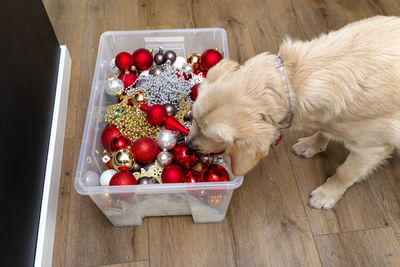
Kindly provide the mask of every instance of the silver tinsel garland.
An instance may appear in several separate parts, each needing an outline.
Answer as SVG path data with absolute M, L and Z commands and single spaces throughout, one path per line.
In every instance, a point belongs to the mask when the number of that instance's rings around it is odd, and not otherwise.
M 148 101 L 149 106 L 156 104 L 171 104 L 178 108 L 179 108 L 179 99 L 184 98 L 186 102 L 193 102 L 189 96 L 191 87 L 196 84 L 201 83 L 204 79 L 201 73 L 198 75 L 191 73 L 192 78 L 188 80 L 185 80 L 184 75 L 185 73 L 183 69 L 177 69 L 171 64 L 167 63 L 162 65 L 163 71 L 157 76 L 149 75 L 142 77 L 141 75 L 131 89 L 126 90 L 127 95 L 131 96 L 138 91 L 144 91 L 145 96 Z

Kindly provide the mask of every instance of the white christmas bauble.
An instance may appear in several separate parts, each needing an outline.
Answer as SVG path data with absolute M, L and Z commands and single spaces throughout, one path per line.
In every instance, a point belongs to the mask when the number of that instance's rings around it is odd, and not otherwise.
M 100 177 L 100 184 L 103 186 L 108 186 L 112 177 L 117 173 L 115 170 L 111 169 L 104 171 Z
M 113 96 L 117 96 L 121 95 L 124 91 L 124 84 L 121 79 L 120 79 L 116 77 L 111 77 L 107 79 L 105 88 L 105 92 L 110 95 Z
M 90 171 L 86 171 L 84 175 L 84 182 L 86 186 L 96 186 L 100 185 L 99 180 L 99 176 L 96 172 L 92 171 L 88 170 Z
M 181 69 L 186 62 L 186 58 L 182 57 L 180 57 L 178 56 L 175 61 L 173 65 L 174 65 L 175 68 L 180 69 Z

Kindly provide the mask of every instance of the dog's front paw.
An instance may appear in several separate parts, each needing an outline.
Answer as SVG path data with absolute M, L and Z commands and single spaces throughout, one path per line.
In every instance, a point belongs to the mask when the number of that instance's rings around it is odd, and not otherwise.
M 343 195 L 347 187 L 341 185 L 333 176 L 326 182 L 322 185 L 313 190 L 310 195 L 309 204 L 312 208 L 321 209 L 330 209 L 334 207 L 337 202 Z
M 327 147 L 328 143 L 329 142 L 322 142 L 317 138 L 313 137 L 315 136 L 311 136 L 309 137 L 301 138 L 297 140 L 297 143 L 293 145 L 292 149 L 297 155 L 302 156 L 306 158 L 310 158 L 314 156 L 316 154 L 325 151 Z

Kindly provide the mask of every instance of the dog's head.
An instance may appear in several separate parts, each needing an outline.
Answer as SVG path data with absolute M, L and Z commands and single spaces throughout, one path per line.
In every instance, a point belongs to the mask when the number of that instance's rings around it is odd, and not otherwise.
M 242 66 L 225 58 L 208 72 L 206 81 L 200 85 L 198 97 L 193 107 L 193 114 L 194 122 L 188 138 L 188 144 L 203 153 L 215 153 L 223 151 L 232 158 L 232 170 L 235 175 L 243 175 L 255 166 L 260 159 L 268 155 L 270 144 L 280 135 L 275 119 L 279 122 L 287 110 L 282 102 L 285 97 L 281 95 L 280 90 L 277 86 L 283 85 L 278 82 L 270 80 L 280 78 L 274 65 L 274 58 L 265 53 L 251 59 Z M 275 72 L 268 76 L 268 71 Z

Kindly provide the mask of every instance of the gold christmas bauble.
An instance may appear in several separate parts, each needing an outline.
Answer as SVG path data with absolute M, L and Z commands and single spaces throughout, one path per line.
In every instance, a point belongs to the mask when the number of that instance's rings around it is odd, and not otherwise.
M 195 66 L 193 65 L 198 65 L 200 63 L 200 59 L 201 55 L 199 54 L 194 53 L 189 55 L 188 55 L 186 59 L 186 61 L 187 63 L 192 65 Z
M 114 169 L 121 171 L 128 171 L 133 167 L 135 163 L 134 158 L 132 152 L 128 149 L 122 149 L 113 153 L 112 162 Z
M 132 96 L 132 100 L 136 103 L 144 104 L 145 102 L 145 93 L 142 91 L 139 91 L 135 92 Z

